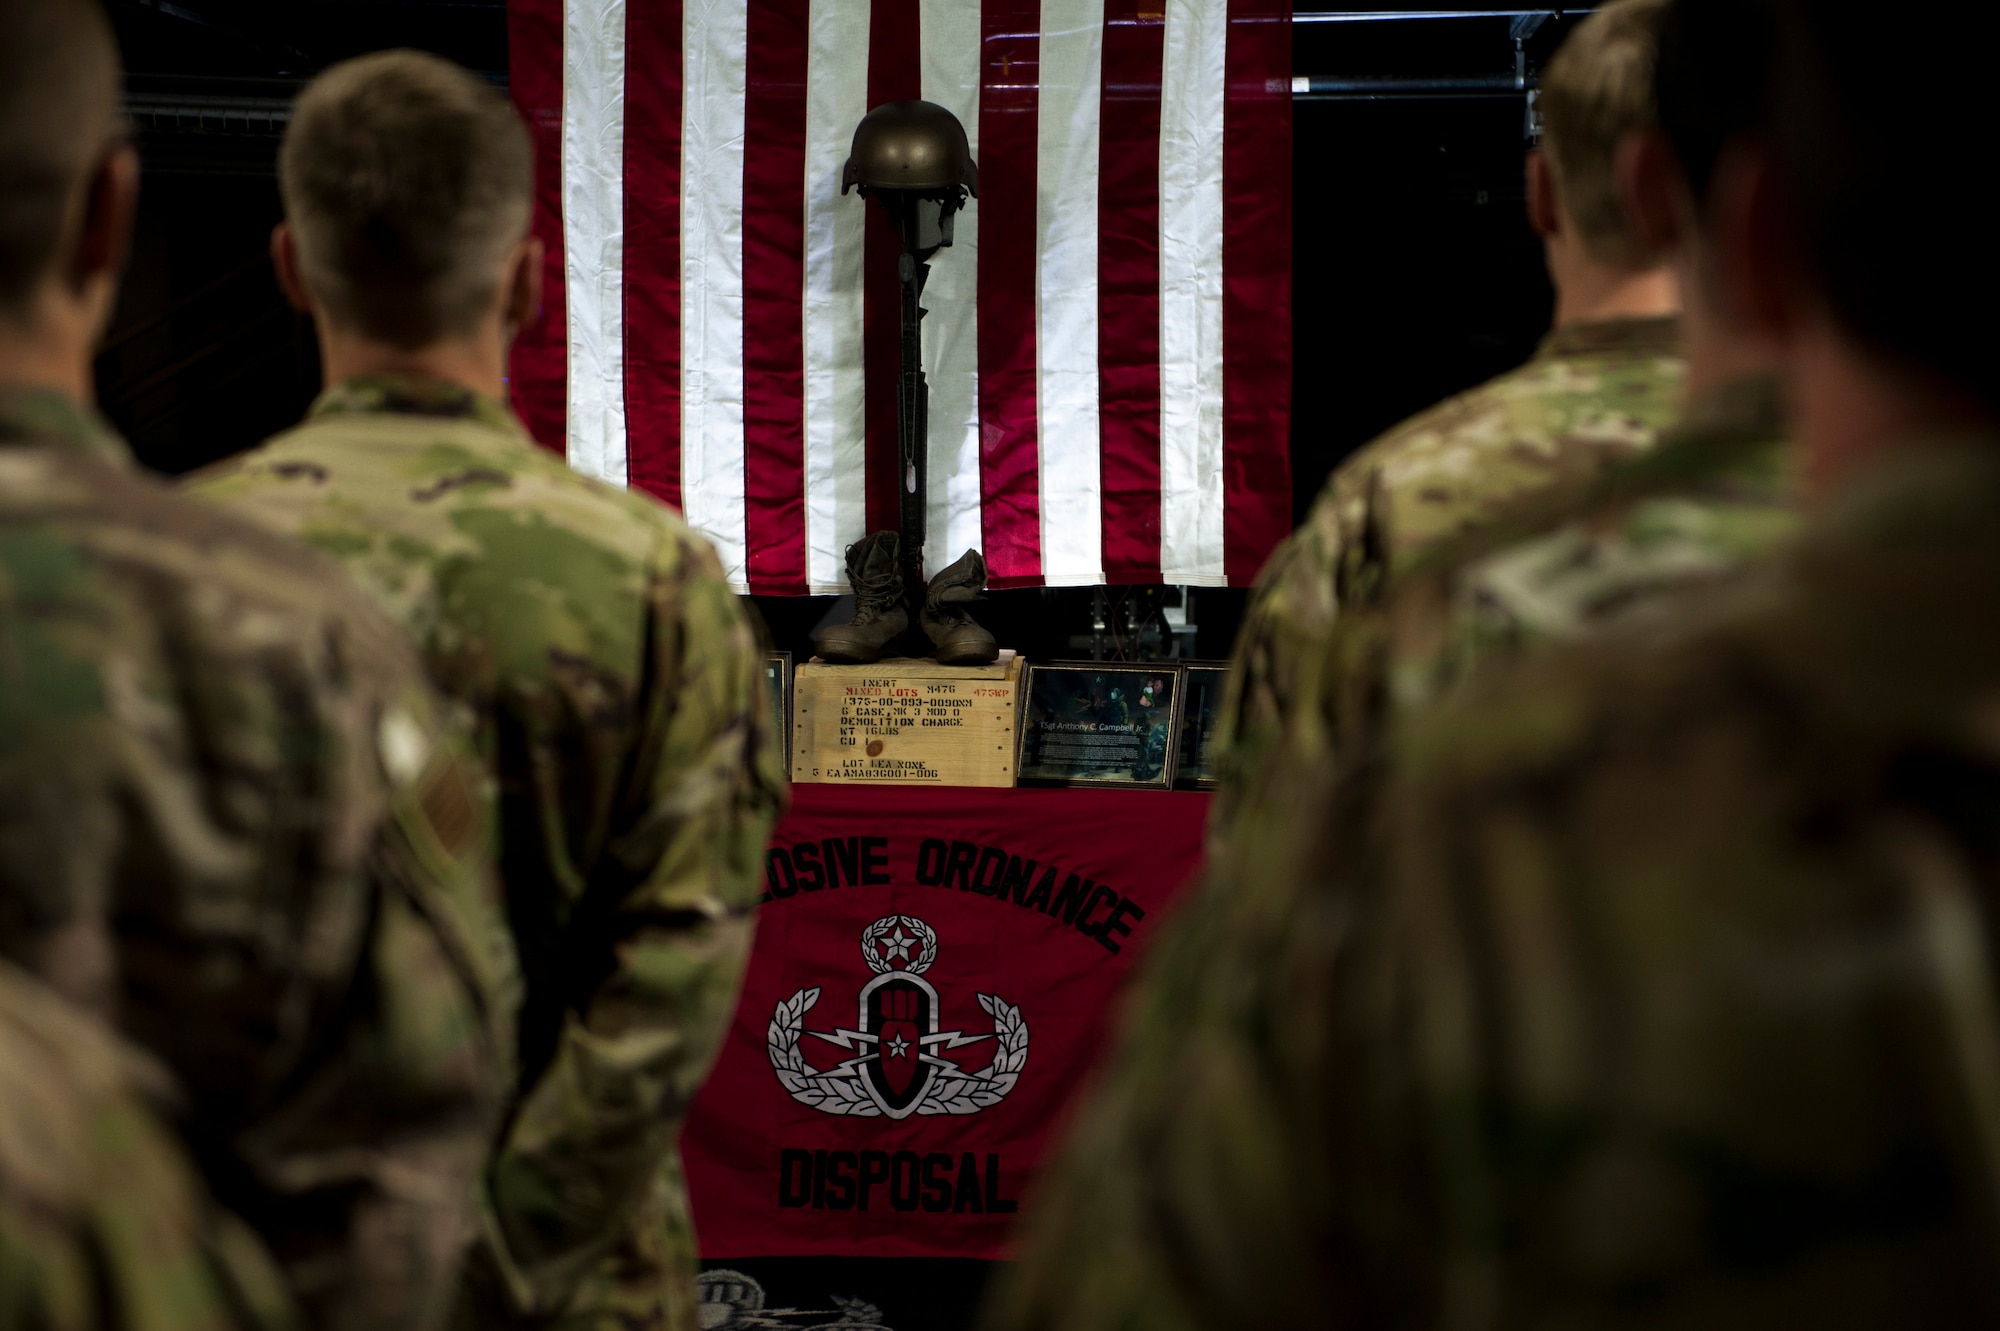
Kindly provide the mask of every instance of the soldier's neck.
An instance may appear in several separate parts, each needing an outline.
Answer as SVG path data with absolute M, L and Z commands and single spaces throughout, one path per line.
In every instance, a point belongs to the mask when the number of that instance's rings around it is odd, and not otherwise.
M 507 342 L 503 329 L 496 325 L 467 338 L 442 340 L 414 348 L 396 347 L 330 326 L 323 318 L 318 320 L 324 381 L 329 387 L 362 377 L 392 376 L 454 385 L 492 399 L 505 399 Z
M 1578 264 L 1557 283 L 1557 299 L 1553 325 L 1558 329 L 1576 324 L 1617 320 L 1663 318 L 1677 316 L 1682 309 L 1677 275 L 1663 268 L 1635 272 Z
M 1894 363 L 1860 346 L 1833 326 L 1802 330 L 1788 353 L 1791 397 L 1808 496 L 1816 502 L 1842 489 L 1907 447 L 1954 437 L 2000 431 L 2000 417 L 1975 395 L 1922 369 Z
M 19 318 L 0 317 L 0 389 L 54 391 L 80 404 L 89 404 L 95 397 L 91 355 L 97 334 L 86 310 L 40 300 L 27 315 Z

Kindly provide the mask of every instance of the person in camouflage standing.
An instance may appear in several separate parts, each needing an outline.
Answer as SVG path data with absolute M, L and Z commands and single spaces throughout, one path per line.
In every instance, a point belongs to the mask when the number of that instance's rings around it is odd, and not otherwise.
M 1525 366 L 1414 417 L 1363 448 L 1337 468 L 1302 527 L 1276 552 L 1258 579 L 1235 653 L 1217 733 L 1222 780 L 1212 818 L 1214 846 L 1219 850 L 1275 750 L 1295 744 L 1309 750 L 1356 740 L 1382 707 L 1380 670 L 1326 662 L 1336 622 L 1366 616 L 1376 631 L 1352 631 L 1344 650 L 1371 650 L 1382 629 L 1372 621 L 1391 581 L 1439 543 L 1463 540 L 1528 504 L 1580 500 L 1604 465 L 1646 450 L 1682 408 L 1683 376 L 1677 285 L 1659 250 L 1634 233 L 1622 206 L 1614 168 L 1620 140 L 1655 123 L 1651 76 L 1657 24 L 1665 0 L 1615 0 L 1581 22 L 1550 63 L 1540 92 L 1544 147 L 1527 158 L 1529 217 L 1543 238 L 1556 295 L 1555 330 Z M 1336 691 L 1324 692 L 1323 674 L 1339 676 Z
M 1630 132 L 1620 144 L 1620 182 L 1634 231 L 1653 250 L 1672 255 L 1685 301 L 1688 409 L 1647 451 L 1605 464 L 1591 480 L 1526 494 L 1478 523 L 1414 550 L 1336 617 L 1313 656 L 1316 673 L 1300 680 L 1345 748 L 1367 753 L 1402 711 L 1440 697 L 1482 666 L 1658 611 L 1674 592 L 1726 578 L 1797 531 L 1799 499 L 1796 469 L 1767 341 L 1745 325 L 1716 269 L 1707 231 L 1738 206 L 1735 181 L 1714 179 L 1723 144 L 1764 128 L 1763 82 L 1754 34 L 1746 22 L 1729 35 L 1730 59 L 1694 67 L 1676 42 L 1662 39 L 1656 74 L 1662 128 Z M 1266 761 L 1255 771 L 1238 770 L 1226 818 L 1233 833 L 1254 839 L 1283 829 L 1288 793 L 1259 783 L 1290 778 L 1285 764 Z
M 1675 0 L 1689 50 L 1710 65 L 1760 30 L 1771 34 L 1772 130 L 1724 145 L 1717 167 L 1743 204 L 1711 219 L 1709 240 L 1749 325 L 1772 340 L 1794 416 L 1807 515 L 1802 533 L 1729 585 L 1486 676 L 1395 727 L 1383 784 L 1328 764 L 1298 780 L 1288 843 L 1242 847 L 1215 893 L 1163 943 L 1121 1060 L 1048 1187 L 1003 1327 L 1780 1327 L 1990 1326 L 2000 1322 L 2000 968 L 2000 852 L 1992 813 L 2000 794 L 2000 332 L 1963 314 L 2000 302 L 2000 258 L 1961 175 L 2000 128 L 1982 73 L 2000 13 L 1961 9 L 1944 25 L 1889 25 L 1854 0 Z M 1220 918 L 1208 907 L 1228 893 L 1249 905 Z
M 260 1243 L 236 1218 L 216 1208 L 165 1119 L 171 1114 L 171 1075 L 26 974 L 0 961 L 0 1329 L 49 1331 L 283 1331 L 297 1324 L 281 1279 Z
M 1718 268 L 1711 232 L 1743 207 L 1740 178 L 1717 167 L 1730 143 L 1768 130 L 1766 50 L 1753 7 L 1732 24 L 1719 56 L 1693 51 L 1685 22 L 1669 21 L 1662 33 L 1656 73 L 1661 129 L 1636 132 L 1622 146 L 1628 213 L 1647 242 L 1673 253 L 1686 303 L 1689 408 L 1650 451 L 1607 467 L 1581 500 L 1561 490 L 1519 506 L 1504 518 L 1429 547 L 1406 563 L 1375 616 L 1350 616 L 1333 629 L 1318 685 L 1330 696 L 1356 692 L 1340 671 L 1379 662 L 1392 712 L 1434 699 L 1486 662 L 1582 636 L 1658 608 L 1670 593 L 1728 577 L 1798 529 L 1799 483 L 1770 341 L 1746 322 Z M 1387 626 L 1374 653 L 1353 643 L 1378 625 Z
M 694 1248 L 675 1135 L 728 1024 L 749 945 L 763 849 L 785 789 L 762 697 L 758 643 L 708 544 L 654 499 L 585 479 L 533 444 L 502 402 L 509 331 L 535 314 L 542 247 L 528 236 L 531 158 L 526 130 L 500 96 L 457 67 L 407 51 L 370 57 L 329 70 L 300 97 L 281 155 L 287 222 L 273 242 L 282 285 L 317 320 L 329 387 L 302 427 L 196 480 L 194 489 L 337 555 L 415 635 L 440 686 L 461 705 L 498 789 L 503 876 L 526 979 L 518 1101 L 487 1180 L 492 1224 L 471 1271 L 464 1316 L 483 1325 L 523 1321 L 626 1328 L 694 1326 Z
M 145 478 L 89 409 L 91 351 L 112 307 L 135 202 L 137 159 L 117 133 L 118 60 L 108 21 L 91 0 L 8 0 L 0 6 L 0 955 L 111 1025 L 171 1071 L 185 1105 L 175 1125 L 218 1199 L 264 1237 L 311 1327 L 429 1328 L 444 1318 L 474 1224 L 477 1174 L 511 1071 L 513 973 L 471 760 L 440 724 L 419 663 L 398 631 L 322 556 Z M 134 1250 L 98 1292 L 131 1308 L 176 1276 Z M 30 1105 L 0 1096 L 0 1131 L 31 1131 Z M 142 1217 L 146 1183 L 133 1177 L 130 1216 Z

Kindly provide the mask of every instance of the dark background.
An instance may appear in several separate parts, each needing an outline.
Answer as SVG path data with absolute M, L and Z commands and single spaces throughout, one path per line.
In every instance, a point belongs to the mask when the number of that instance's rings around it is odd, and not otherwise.
M 309 324 L 285 307 L 265 260 L 269 231 L 280 215 L 273 167 L 283 107 L 305 78 L 345 56 L 396 45 L 433 50 L 504 83 L 508 42 L 503 0 L 110 0 L 130 73 L 128 104 L 146 167 L 135 259 L 118 315 L 98 367 L 102 404 L 148 466 L 178 474 L 241 450 L 297 420 L 318 389 L 317 353 Z M 1546 328 L 1552 304 L 1538 244 L 1523 220 L 1521 170 L 1526 118 L 1522 92 L 1405 88 L 1298 98 L 1295 123 L 1294 516 L 1302 516 L 1336 462 L 1378 432 L 1420 408 L 1523 361 Z M 1294 24 L 1294 72 L 1319 79 L 1419 81 L 1514 76 L 1516 21 L 1498 12 L 1486 17 Z M 979 614 L 1004 643 L 1040 660 L 1086 655 L 1093 608 L 1089 590 L 998 592 Z M 1246 599 L 1240 590 L 1197 589 L 1190 608 L 1196 658 L 1226 657 Z M 810 630 L 830 610 L 832 598 L 758 599 L 778 646 L 805 658 Z M 1526 38 L 1522 54 L 1529 83 L 1573 19 L 1556 16 Z

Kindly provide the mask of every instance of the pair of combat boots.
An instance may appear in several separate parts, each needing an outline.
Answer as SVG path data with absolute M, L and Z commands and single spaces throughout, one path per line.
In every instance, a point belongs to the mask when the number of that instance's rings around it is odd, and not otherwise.
M 852 622 L 824 629 L 813 638 L 818 655 L 831 663 L 874 663 L 908 627 L 899 533 L 878 531 L 849 547 L 846 553 L 849 580 L 857 597 Z M 966 608 L 984 588 L 987 571 L 981 554 L 968 550 L 960 559 L 936 575 L 928 585 L 920 615 L 921 626 L 935 648 L 935 658 L 942 664 L 974 666 L 992 662 L 999 655 L 995 635 L 976 623 Z

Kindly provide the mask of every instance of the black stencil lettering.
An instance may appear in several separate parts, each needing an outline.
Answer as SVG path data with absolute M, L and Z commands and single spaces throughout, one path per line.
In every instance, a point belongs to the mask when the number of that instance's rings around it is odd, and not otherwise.
M 1060 914 L 1065 923 L 1075 924 L 1078 909 L 1096 884 L 1091 880 L 1082 879 L 1079 874 L 1071 873 L 1067 877 L 1062 887 L 1045 912 L 1051 915 Z
M 944 1212 L 951 1209 L 953 1190 L 949 1173 L 953 1163 L 949 1154 L 933 1153 L 923 1157 L 923 1209 L 928 1212 Z
M 1009 898 L 1017 905 L 1023 905 L 1038 863 L 1031 859 L 1024 862 L 1020 857 L 1010 855 L 997 894 L 1004 898 Z
M 969 891 L 971 871 L 979 850 L 972 842 L 954 841 L 951 847 L 945 880 L 947 885 L 955 885 L 960 891 Z
M 1093 924 L 1089 918 L 1101 904 L 1114 906 L 1120 899 L 1120 893 L 1102 885 L 1096 885 L 1085 905 L 1079 912 L 1074 923 L 1076 928 L 1087 936 L 1096 937 L 1099 929 L 1105 921 L 1099 921 Z
M 808 892 L 821 890 L 827 880 L 820 863 L 818 849 L 814 843 L 808 842 L 795 845 L 792 851 L 792 859 L 799 878 L 800 887 Z
M 1146 914 L 1145 910 L 1129 899 L 1121 899 L 1120 903 L 1095 936 L 1106 949 L 1115 954 L 1121 951 L 1121 945 L 1111 937 L 1115 933 L 1122 936 L 1130 936 L 1132 926 L 1124 921 L 1128 915 L 1134 921 L 1143 920 Z
M 919 1177 L 922 1163 L 915 1151 L 897 1151 L 893 1158 L 891 1182 L 891 1203 L 896 1211 L 914 1211 L 919 1203 Z
M 857 1157 L 853 1152 L 835 1151 L 830 1153 L 825 1173 L 826 1183 L 826 1205 L 828 1209 L 849 1210 L 854 1208 L 854 1179 L 851 1172 L 857 1164 Z
M 814 1152 L 813 1192 L 813 1209 L 826 1209 L 826 1180 L 828 1169 L 827 1151 L 822 1149 Z
M 858 875 L 859 837 L 826 838 L 822 843 L 825 853 L 825 863 L 829 887 L 858 886 L 861 880 Z
M 969 1210 L 975 1213 L 983 1213 L 983 1202 L 976 1158 L 972 1153 L 965 1153 L 961 1157 L 955 1194 L 952 1209 L 955 1214 Z
M 1052 865 L 1045 870 L 1041 878 L 1025 901 L 1019 904 L 1030 909 L 1038 909 L 1044 913 L 1048 912 L 1051 895 L 1058 873 L 1056 867 Z
M 1007 857 L 1004 851 L 991 847 L 983 847 L 972 882 L 972 891 L 982 895 L 993 896 L 997 894 L 1006 865 Z
M 779 1203 L 781 1207 L 803 1208 L 812 1200 L 813 1161 L 811 1153 L 798 1149 L 783 1149 L 781 1153 Z
M 869 1210 L 871 1189 L 890 1181 L 890 1157 L 887 1152 L 876 1150 L 864 1150 L 860 1155 L 860 1182 L 858 1210 Z
M 862 847 L 863 871 L 861 882 L 865 885 L 888 885 L 891 880 L 888 872 L 887 837 L 861 837 L 860 842 Z
M 796 894 L 798 889 L 797 879 L 788 853 L 782 848 L 773 848 L 767 854 L 767 882 L 772 896 L 786 899 Z
M 948 849 L 945 842 L 935 839 L 926 839 L 921 842 L 917 858 L 916 879 L 920 885 L 938 886 L 944 883 L 948 858 Z
M 985 1201 L 988 1212 L 995 1213 L 1009 1213 L 1018 1211 L 1017 1200 L 1000 1198 L 999 1191 L 1000 1156 L 996 1153 L 989 1153 L 986 1157 L 986 1184 Z

